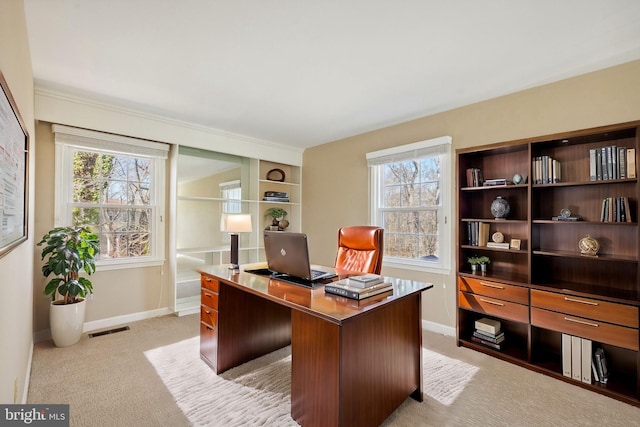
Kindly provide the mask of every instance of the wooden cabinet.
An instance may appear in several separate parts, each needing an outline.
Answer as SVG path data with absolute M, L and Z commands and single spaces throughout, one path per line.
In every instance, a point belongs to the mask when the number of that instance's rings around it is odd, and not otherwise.
M 202 358 L 215 370 L 217 370 L 218 326 L 218 312 L 219 284 L 218 280 L 212 277 L 205 275 L 201 275 L 201 312 L 200 321 L 201 319 L 200 335 L 201 339 L 200 350 Z
M 633 404 L 640 406 L 639 306 L 640 302 L 640 229 L 638 225 L 638 202 L 640 193 L 635 166 L 627 171 L 627 165 L 638 165 L 640 122 L 629 123 L 457 150 L 458 229 L 457 233 L 458 297 L 457 344 L 478 350 Z M 593 349 L 604 348 L 611 374 L 607 384 L 587 384 L 562 376 L 562 333 L 591 340 Z M 499 351 L 472 341 L 476 321 L 484 317 L 499 320 L 506 339 Z M 466 259 L 473 256 L 488 256 L 491 262 L 485 275 L 473 273 Z M 510 212 L 503 219 L 492 216 L 491 203 L 499 196 L 507 200 Z M 596 256 L 581 253 L 581 240 L 588 236 L 596 240 L 599 247 Z M 485 244 L 498 231 L 509 245 Z M 506 185 L 482 185 L 488 180 L 506 179 Z M 478 235 L 479 230 L 488 229 L 488 235 Z

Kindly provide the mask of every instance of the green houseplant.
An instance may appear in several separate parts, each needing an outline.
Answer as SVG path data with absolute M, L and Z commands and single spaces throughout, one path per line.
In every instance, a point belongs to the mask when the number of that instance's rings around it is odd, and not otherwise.
M 471 266 L 473 272 L 477 271 L 477 267 L 479 264 L 481 268 L 484 273 L 486 270 L 486 265 L 490 263 L 490 259 L 486 256 L 479 256 L 475 255 L 470 257 L 467 260 Z
M 50 324 L 52 336 L 56 345 L 60 347 L 75 344 L 80 338 L 84 322 L 85 304 L 85 297 L 93 292 L 93 284 L 88 278 L 79 276 L 81 272 L 91 275 L 96 271 L 95 260 L 100 251 L 99 240 L 98 236 L 85 227 L 56 227 L 47 232 L 37 245 L 42 247 L 42 259 L 45 263 L 42 267 L 42 273 L 44 277 L 55 276 L 45 285 L 44 294 L 51 298 L 50 317 Z M 62 299 L 56 300 L 58 294 Z
M 271 224 L 268 226 L 278 227 L 278 230 L 283 230 L 288 227 L 289 223 L 286 219 L 288 212 L 282 208 L 273 207 L 268 209 L 265 213 L 265 218 L 271 218 Z

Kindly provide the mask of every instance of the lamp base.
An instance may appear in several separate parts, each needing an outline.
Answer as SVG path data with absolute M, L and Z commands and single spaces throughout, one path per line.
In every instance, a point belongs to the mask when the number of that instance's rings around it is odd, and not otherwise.
M 230 270 L 238 270 L 238 272 L 240 268 L 239 265 L 235 264 L 231 264 L 228 268 Z

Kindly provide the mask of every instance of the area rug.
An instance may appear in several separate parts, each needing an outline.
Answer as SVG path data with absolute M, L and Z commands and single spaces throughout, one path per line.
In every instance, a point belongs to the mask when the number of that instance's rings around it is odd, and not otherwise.
M 174 397 L 178 406 L 194 426 L 275 426 L 280 427 L 299 426 L 290 416 L 290 376 L 291 362 L 290 347 L 284 348 L 217 375 L 199 358 L 199 336 L 173 344 L 147 351 L 145 355 Z M 424 389 L 426 398 L 432 398 L 444 405 L 452 404 L 478 370 L 477 367 L 423 348 L 423 361 Z

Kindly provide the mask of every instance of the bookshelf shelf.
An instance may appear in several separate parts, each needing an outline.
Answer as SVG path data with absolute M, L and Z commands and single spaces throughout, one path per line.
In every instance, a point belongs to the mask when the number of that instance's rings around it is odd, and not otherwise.
M 640 220 L 637 216 L 640 191 L 635 167 L 640 146 L 640 121 L 457 150 L 458 226 L 457 237 L 458 293 L 457 344 L 477 350 L 605 395 L 640 406 Z M 607 384 L 578 381 L 564 375 L 562 334 L 578 337 L 594 349 L 603 348 L 611 375 Z M 474 322 L 483 317 L 499 320 L 505 333 L 504 346 L 498 351 L 472 341 Z M 505 243 L 514 238 L 521 243 L 519 250 L 476 245 L 485 241 L 469 235 L 476 223 L 484 223 L 490 236 L 498 230 L 503 234 Z M 506 219 L 493 219 L 489 207 L 496 195 L 508 200 L 511 209 Z M 467 259 L 473 255 L 486 255 L 492 260 L 485 275 L 472 274 Z M 587 234 L 599 242 L 598 256 L 582 256 L 578 244 Z M 486 187 L 477 177 L 509 180 L 517 173 L 524 178 L 523 183 Z M 565 209 L 581 219 L 576 221 L 554 220 Z M 601 167 L 596 177 L 596 164 L 592 159 L 599 152 Z M 604 206 L 614 208 L 607 222 Z M 628 313 L 630 320 L 620 320 L 619 313 Z M 615 179 L 603 179 L 601 173 L 608 167 L 607 175 Z M 584 360 L 592 360 L 593 353 Z

